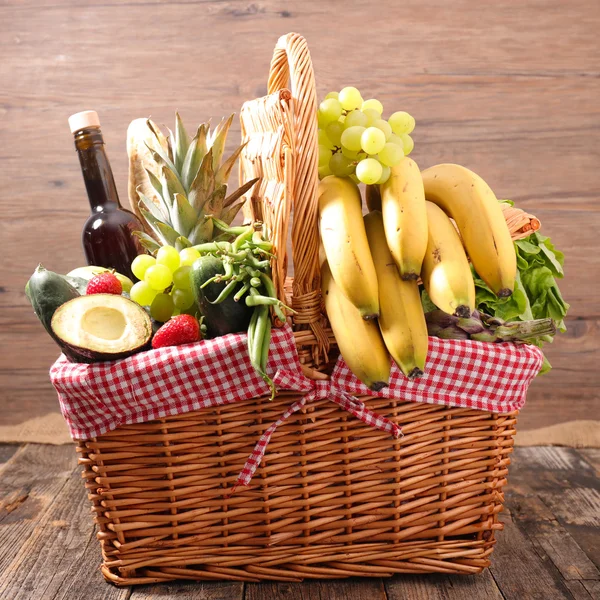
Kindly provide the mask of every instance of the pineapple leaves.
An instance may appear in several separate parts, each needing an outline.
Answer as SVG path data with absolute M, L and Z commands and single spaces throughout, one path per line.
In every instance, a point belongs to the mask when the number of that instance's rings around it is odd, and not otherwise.
M 227 185 L 221 185 L 212 193 L 205 204 L 204 209 L 205 214 L 217 215 L 221 215 L 222 211 L 224 207 L 223 204 L 225 197 L 227 189 Z
M 232 113 L 228 119 L 222 119 L 218 126 L 216 127 L 214 132 L 211 137 L 211 143 L 210 145 L 212 150 L 213 164 L 213 171 L 218 171 L 224 151 L 228 132 L 232 123 L 234 116 Z
M 223 203 L 223 208 L 231 206 L 234 202 L 254 186 L 254 185 L 260 178 L 255 178 L 246 182 L 226 198 Z
M 168 168 L 175 173 L 175 166 L 169 157 L 162 148 L 158 150 L 152 147 L 146 143 L 146 147 L 148 148 L 152 155 L 155 162 Z
M 138 187 L 137 192 L 140 200 L 138 204 L 144 206 L 156 219 L 164 221 L 168 221 L 168 211 L 166 216 L 161 209 L 156 203 L 151 200 L 140 191 L 140 187 Z
M 186 195 L 184 188 L 176 174 L 169 169 L 163 166 L 161 171 L 162 195 L 164 201 L 169 203 L 169 206 L 171 210 L 171 217 L 173 220 L 172 210 L 174 207 L 174 198 L 175 194 L 180 194 L 184 196 Z
M 229 224 L 233 221 L 244 204 L 243 200 L 242 202 L 235 204 L 224 210 L 221 214 L 221 220 Z
M 172 215 L 172 220 L 173 228 L 183 236 L 187 236 L 195 226 L 198 220 L 196 212 L 190 204 L 185 196 L 177 192 L 174 196 L 174 203 L 171 215 Z
M 202 160 L 206 153 L 206 136 L 207 128 L 202 124 L 198 129 L 196 136 L 192 140 L 188 148 L 182 168 L 181 180 L 185 189 L 189 193 L 192 184 L 198 172 Z
M 148 119 L 146 123 L 152 134 L 143 140 L 150 153 L 146 170 L 151 187 L 138 190 L 140 212 L 160 244 L 166 244 L 181 248 L 211 240 L 220 233 L 213 230 L 214 224 L 209 214 L 230 224 L 244 203 L 244 196 L 258 180 L 254 179 L 246 182 L 227 197 L 227 181 L 245 145 L 240 146 L 228 157 L 224 157 L 227 136 L 233 122 L 234 115 L 222 119 L 212 131 L 209 123 L 200 124 L 193 138 L 187 132 L 179 114 L 176 112 L 174 132 L 163 126 L 168 138 L 160 128 Z M 149 236 L 139 238 L 147 249 L 156 250 L 156 244 Z
M 140 242 L 145 249 L 152 253 L 156 252 L 156 251 L 162 246 L 151 237 L 144 232 L 140 231 L 134 231 L 132 234 L 139 238 Z
M 191 185 L 190 190 L 188 195 L 188 199 L 193 208 L 199 213 L 206 203 L 209 197 L 214 192 L 214 177 L 212 147 L 202 159 L 198 172 Z
M 216 185 L 225 184 L 227 183 L 229 177 L 233 167 L 239 156 L 246 144 L 243 144 L 236 149 L 232 154 L 218 169 L 215 176 Z
M 188 238 L 192 245 L 194 245 L 208 241 L 212 240 L 213 228 L 213 222 L 211 218 L 203 217 L 205 218 L 200 219 L 188 237 Z
M 190 143 L 190 139 L 188 135 L 178 112 L 176 114 L 175 143 L 174 148 L 174 161 L 177 173 L 181 173 Z
M 179 236 L 181 237 L 178 237 L 175 243 L 175 247 L 177 250 L 179 252 L 185 248 L 190 247 L 192 245 L 189 240 L 185 237 L 183 236 Z
M 157 219 L 147 210 L 142 206 L 140 206 L 140 211 L 151 228 L 159 238 L 162 243 L 168 245 L 174 245 L 175 241 L 179 235 L 173 228 Z

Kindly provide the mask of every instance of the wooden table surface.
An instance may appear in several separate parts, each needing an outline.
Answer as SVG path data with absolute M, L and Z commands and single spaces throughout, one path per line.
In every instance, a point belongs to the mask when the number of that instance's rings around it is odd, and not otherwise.
M 599 158 L 600 92 L 600 5 L 597 0 L 500 0 L 491 4 L 469 0 L 343 1 L 212 0 L 103 2 L 6 0 L 0 5 L 0 188 L 2 277 L 0 294 L 0 421 L 9 425 L 57 409 L 56 397 L 46 374 L 58 351 L 36 320 L 24 297 L 23 286 L 38 262 L 63 273 L 83 263 L 79 236 L 89 208 L 66 120 L 71 113 L 90 108 L 98 110 L 122 199 L 126 201 L 126 127 L 133 118 L 151 115 L 157 122 L 171 124 L 177 108 L 190 128 L 205 119 L 237 112 L 244 101 L 264 94 L 271 52 L 279 35 L 295 30 L 306 36 L 313 55 L 319 94 L 354 83 L 368 96 L 380 97 L 388 111 L 405 108 L 417 117 L 415 158 L 422 168 L 440 162 L 459 162 L 481 174 L 501 198 L 509 198 L 540 217 L 544 230 L 567 255 L 567 276 L 561 286 L 571 308 L 568 333 L 547 350 L 555 371 L 534 383 L 519 427 L 527 429 L 569 420 L 599 418 L 600 346 Z M 240 138 L 237 121 L 230 146 Z
M 183 600 L 462 600 L 554 600 L 558 599 L 591 600 L 600 597 L 600 451 L 557 448 L 516 448 L 510 470 L 505 509 L 501 516 L 506 528 L 498 533 L 491 568 L 476 576 L 402 575 L 387 579 L 363 579 L 316 581 L 297 583 L 249 583 L 225 582 L 160 584 L 129 588 L 117 588 L 104 581 L 99 571 L 100 548 L 95 536 L 91 513 L 72 446 L 0 446 L 0 510 L 0 598 L 8 600 L 152 600 L 177 598 Z

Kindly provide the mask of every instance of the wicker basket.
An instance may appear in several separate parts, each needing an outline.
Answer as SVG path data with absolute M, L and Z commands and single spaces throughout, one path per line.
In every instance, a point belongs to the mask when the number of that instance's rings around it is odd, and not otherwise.
M 365 397 L 368 407 L 400 424 L 405 437 L 394 441 L 386 433 L 370 428 L 327 400 L 316 401 L 292 416 L 276 430 L 249 489 L 230 490 L 259 436 L 299 396 L 284 391 L 273 400 L 258 398 L 123 428 L 77 444 L 102 548 L 104 577 L 120 586 L 178 579 L 259 581 L 263 579 L 293 581 L 309 578 L 332 578 L 432 572 L 473 574 L 488 566 L 496 532 L 502 528 L 499 520 L 517 413 L 501 414 Z M 297 312 L 293 324 L 299 353 L 306 374 L 325 379 L 335 341 L 321 310 L 316 203 L 317 155 L 316 93 L 310 56 L 304 39 L 295 33 L 280 38 L 272 60 L 267 97 L 246 103 L 241 111 L 242 134 L 248 142 L 241 160 L 242 177 L 261 176 L 260 187 L 246 205 L 247 216 L 263 218 L 275 239 L 278 257 L 273 276 L 281 298 L 286 295 Z M 295 273 L 294 281 L 286 280 L 287 234 L 290 221 Z M 527 228 L 530 216 L 511 210 L 516 238 Z

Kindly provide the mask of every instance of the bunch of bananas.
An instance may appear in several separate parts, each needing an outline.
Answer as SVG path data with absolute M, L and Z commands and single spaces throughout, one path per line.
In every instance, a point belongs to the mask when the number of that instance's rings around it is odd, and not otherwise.
M 361 192 L 350 179 L 330 176 L 324 178 L 319 185 L 319 227 L 326 260 L 322 267 L 322 291 L 327 313 L 342 355 L 352 372 L 371 389 L 377 391 L 388 384 L 390 369 L 390 355 L 407 378 L 411 379 L 423 375 L 428 349 L 428 332 L 419 292 L 419 277 L 435 305 L 447 314 L 468 319 L 475 309 L 475 288 L 468 256 L 478 274 L 499 297 L 508 297 L 513 291 L 517 268 L 514 247 L 500 205 L 491 189 L 478 175 L 459 165 L 443 164 L 421 171 L 411 158 L 407 157 L 392 169 L 390 177 L 383 185 L 367 187 L 367 205 L 370 212 L 363 217 Z

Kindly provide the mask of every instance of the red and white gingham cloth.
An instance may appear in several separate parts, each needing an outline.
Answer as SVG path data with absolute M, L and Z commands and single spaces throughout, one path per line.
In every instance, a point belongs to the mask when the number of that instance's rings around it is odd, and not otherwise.
M 269 388 L 251 366 L 247 355 L 245 334 L 233 334 L 199 343 L 144 352 L 120 361 L 90 364 L 70 363 L 62 355 L 50 369 L 51 380 L 57 391 L 62 412 L 74 439 L 89 439 L 115 429 L 124 424 L 139 423 L 270 394 Z M 294 390 L 305 394 L 302 399 L 291 405 L 280 418 L 268 428 L 259 440 L 241 472 L 236 485 L 248 485 L 277 426 L 308 403 L 317 399 L 328 398 L 367 424 L 397 437 L 401 435 L 399 427 L 387 418 L 371 411 L 354 395 L 366 395 L 470 408 L 500 413 L 513 411 L 523 406 L 529 384 L 542 367 L 542 352 L 534 346 L 477 342 L 430 338 L 426 375 L 416 381 L 408 381 L 393 363 L 389 387 L 377 393 L 372 392 L 356 379 L 340 357 L 330 381 L 313 381 L 303 376 L 291 328 L 273 329 L 267 371 L 279 389 Z

